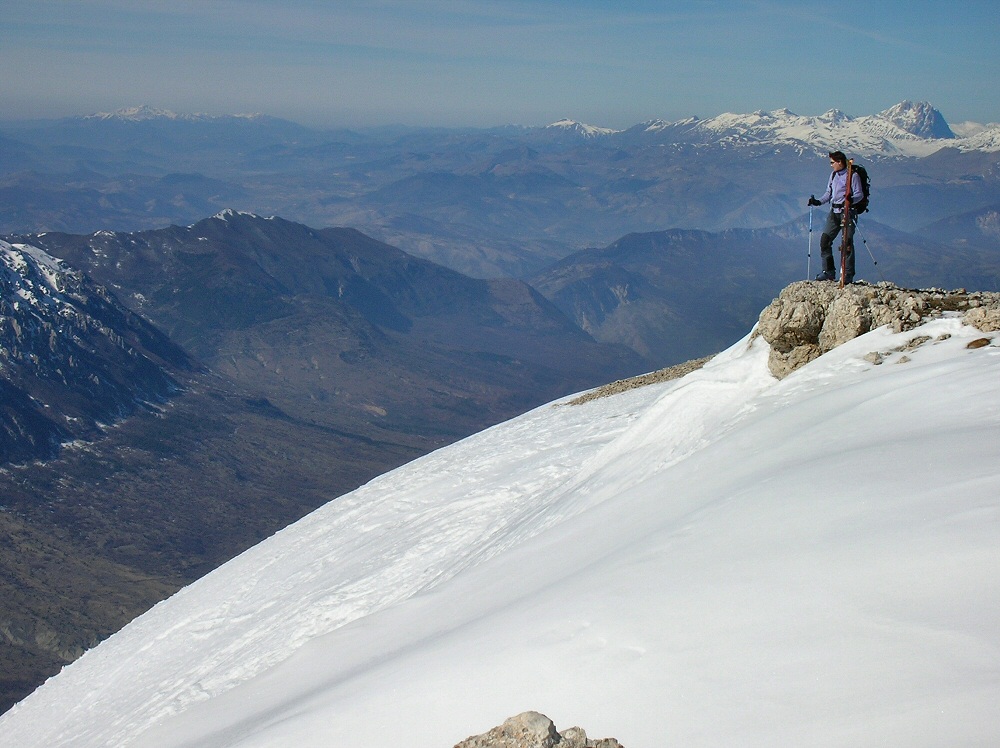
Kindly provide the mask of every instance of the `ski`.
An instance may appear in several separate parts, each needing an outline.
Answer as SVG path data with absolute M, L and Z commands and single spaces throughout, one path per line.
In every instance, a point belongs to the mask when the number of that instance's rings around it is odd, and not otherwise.
M 846 262 L 849 241 L 848 239 L 851 222 L 850 212 L 851 208 L 852 180 L 853 174 L 853 159 L 849 159 L 847 163 L 847 169 L 842 218 L 842 238 L 840 254 L 840 275 L 839 288 L 845 288 Z

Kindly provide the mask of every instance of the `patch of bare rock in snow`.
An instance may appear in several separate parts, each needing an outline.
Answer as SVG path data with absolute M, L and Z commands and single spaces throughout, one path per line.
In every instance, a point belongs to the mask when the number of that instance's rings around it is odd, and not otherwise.
M 508 719 L 501 725 L 481 735 L 470 737 L 458 744 L 453 748 L 624 748 L 615 738 L 591 740 L 582 728 L 574 727 L 558 732 L 552 720 L 539 712 L 529 711 Z
M 616 394 L 639 387 L 680 378 L 703 367 L 713 356 L 709 356 L 692 360 L 673 366 L 656 371 L 630 378 L 619 380 L 587 392 L 570 401 L 568 405 L 580 405 L 589 401 Z

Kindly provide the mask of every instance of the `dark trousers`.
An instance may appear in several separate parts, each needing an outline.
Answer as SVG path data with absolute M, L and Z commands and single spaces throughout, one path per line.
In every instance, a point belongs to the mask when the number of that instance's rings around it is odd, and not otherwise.
M 836 270 L 833 255 L 833 247 L 834 241 L 842 230 L 843 214 L 832 211 L 829 214 L 820 239 L 821 258 L 823 271 L 827 273 L 836 274 Z M 855 274 L 855 257 L 853 239 L 857 218 L 857 214 L 852 210 L 847 229 L 847 247 L 845 261 L 845 282 L 852 282 Z

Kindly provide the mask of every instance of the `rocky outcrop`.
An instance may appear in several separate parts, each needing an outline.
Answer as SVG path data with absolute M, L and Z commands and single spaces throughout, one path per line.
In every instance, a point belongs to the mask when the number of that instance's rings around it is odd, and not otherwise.
M 895 333 L 911 329 L 929 319 L 949 314 L 960 315 L 965 323 L 985 332 L 1000 331 L 1000 293 L 980 292 L 904 289 L 884 282 L 877 285 L 853 284 L 842 289 L 831 283 L 817 282 L 798 282 L 788 286 L 760 315 L 756 333 L 767 341 L 771 348 L 769 367 L 774 376 L 781 378 L 845 342 L 876 328 L 888 325 Z
M 501 725 L 479 736 L 473 736 L 457 744 L 454 748 L 623 748 L 615 738 L 591 740 L 583 729 L 575 726 L 558 733 L 552 720 L 539 712 L 529 711 L 508 719 Z

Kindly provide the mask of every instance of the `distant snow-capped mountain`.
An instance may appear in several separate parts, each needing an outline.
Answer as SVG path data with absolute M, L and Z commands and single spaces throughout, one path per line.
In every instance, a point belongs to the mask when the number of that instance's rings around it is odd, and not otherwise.
M 586 138 L 594 138 L 616 134 L 620 131 L 609 128 L 599 127 L 579 122 L 569 119 L 562 119 L 547 126 L 545 130 L 558 131 L 578 134 Z
M 957 141 L 961 145 L 957 146 L 964 151 L 982 151 L 991 152 L 1000 151 L 1000 124 L 994 123 L 977 130 Z
M 222 115 L 214 115 L 203 113 L 177 113 L 170 110 L 157 108 L 145 105 L 123 108 L 110 112 L 100 112 L 87 115 L 79 118 L 86 121 L 117 121 L 140 122 L 155 120 L 190 121 L 209 121 L 223 119 L 265 119 L 265 115 L 257 113 Z
M 1000 124 L 965 123 L 954 128 L 931 103 L 905 100 L 877 114 L 854 117 L 835 107 L 820 115 L 799 115 L 786 108 L 769 111 L 760 110 L 748 113 L 725 113 L 709 118 L 691 117 L 675 121 L 657 119 L 638 124 L 625 130 L 603 127 L 565 118 L 542 127 L 523 129 L 561 141 L 576 138 L 589 142 L 683 143 L 697 145 L 719 145 L 727 147 L 783 146 L 813 152 L 839 149 L 862 156 L 927 156 L 944 147 L 952 147 L 964 151 L 1000 151 Z M 212 115 L 200 113 L 183 113 L 142 105 L 88 115 L 75 119 L 90 122 L 149 122 L 214 123 L 239 120 L 256 122 L 281 121 L 263 114 Z
M 887 120 L 901 129 L 915 136 L 933 139 L 954 139 L 955 135 L 939 111 L 927 102 L 916 103 L 909 101 L 904 101 L 875 116 Z
M 714 143 L 735 146 L 768 144 L 787 145 L 810 150 L 838 149 L 866 155 L 882 154 L 924 156 L 942 148 L 941 139 L 955 139 L 943 116 L 928 103 L 903 102 L 876 115 L 853 117 L 837 109 L 832 109 L 819 116 L 800 116 L 785 108 L 769 112 L 759 111 L 746 114 L 725 113 L 708 119 L 687 119 L 673 123 L 654 121 L 632 131 L 647 135 L 707 144 Z
M 865 156 L 926 156 L 944 147 L 953 147 L 963 150 L 1000 150 L 1000 125 L 969 127 L 963 130 L 969 137 L 958 137 L 941 113 L 928 102 L 904 101 L 875 115 L 853 117 L 838 109 L 832 109 L 818 116 L 801 116 L 785 108 L 772 111 L 761 110 L 750 113 L 725 113 L 706 119 L 692 117 L 676 121 L 652 120 L 620 132 L 564 120 L 548 126 L 592 138 L 597 134 L 644 142 L 654 141 L 735 147 L 768 145 L 789 146 L 809 151 L 842 150 Z

